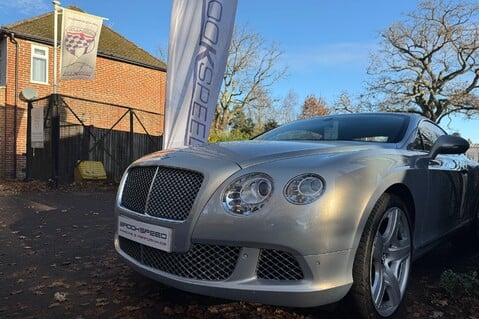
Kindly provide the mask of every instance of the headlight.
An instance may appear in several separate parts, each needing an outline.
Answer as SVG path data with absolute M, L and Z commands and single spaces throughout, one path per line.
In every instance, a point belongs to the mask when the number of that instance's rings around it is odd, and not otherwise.
M 284 195 L 289 202 L 295 204 L 308 204 L 314 201 L 319 198 L 322 194 L 325 188 L 324 183 L 322 179 L 319 175 L 313 174 L 303 174 L 293 178 L 293 179 L 289 181 L 284 190 Z
M 235 214 L 248 215 L 260 209 L 268 200 L 273 190 L 273 186 L 271 177 L 265 174 L 257 173 L 253 173 L 240 177 L 227 186 L 223 194 L 223 206 L 227 211 Z

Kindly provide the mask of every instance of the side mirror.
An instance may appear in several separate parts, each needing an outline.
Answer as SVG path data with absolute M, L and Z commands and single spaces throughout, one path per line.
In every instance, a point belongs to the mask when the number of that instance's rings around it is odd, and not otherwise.
M 469 147 L 469 143 L 464 139 L 458 136 L 450 135 L 441 135 L 436 141 L 431 148 L 430 152 L 427 155 L 416 157 L 414 162 L 416 166 L 421 167 L 427 167 L 430 161 L 436 158 L 438 154 L 461 154 L 466 152 Z
M 469 143 L 464 139 L 458 136 L 450 135 L 441 135 L 436 141 L 433 145 L 429 153 L 429 158 L 433 159 L 439 154 L 461 154 L 466 152 L 469 147 Z

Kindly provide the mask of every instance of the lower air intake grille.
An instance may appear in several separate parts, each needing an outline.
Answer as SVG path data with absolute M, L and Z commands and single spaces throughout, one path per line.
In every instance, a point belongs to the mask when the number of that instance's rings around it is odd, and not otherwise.
M 295 257 L 289 253 L 283 251 L 267 249 L 261 249 L 257 271 L 257 277 L 262 279 L 273 280 L 303 280 L 304 275 Z
M 119 236 L 120 247 L 126 254 L 143 264 L 161 271 L 181 277 L 200 280 L 215 281 L 221 281 L 230 277 L 233 272 L 237 262 L 239 254 L 241 248 L 239 247 L 199 244 L 193 244 L 189 251 L 185 253 L 169 253 L 147 246 L 143 245 Z

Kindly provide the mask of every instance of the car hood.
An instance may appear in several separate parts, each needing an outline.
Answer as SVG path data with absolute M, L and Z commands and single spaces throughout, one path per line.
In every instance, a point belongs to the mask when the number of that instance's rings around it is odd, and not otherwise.
M 317 155 L 330 155 L 347 152 L 355 152 L 365 150 L 383 148 L 377 144 L 345 141 L 323 142 L 273 141 L 240 141 L 238 142 L 223 142 L 193 147 L 177 150 L 177 152 L 195 154 L 202 157 L 211 157 L 233 162 L 243 168 L 253 165 L 266 162 L 290 158 Z

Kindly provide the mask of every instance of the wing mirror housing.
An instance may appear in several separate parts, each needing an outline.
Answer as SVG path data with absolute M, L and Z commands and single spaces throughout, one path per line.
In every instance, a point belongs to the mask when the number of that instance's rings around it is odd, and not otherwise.
M 453 135 L 441 135 L 436 141 L 427 155 L 417 157 L 415 161 L 416 166 L 427 166 L 430 161 L 436 158 L 438 154 L 462 154 L 466 152 L 469 148 L 469 142 L 461 137 Z
M 450 135 L 441 135 L 433 145 L 428 155 L 433 159 L 439 154 L 461 154 L 466 152 L 469 148 L 469 143 L 464 139 L 458 136 Z

